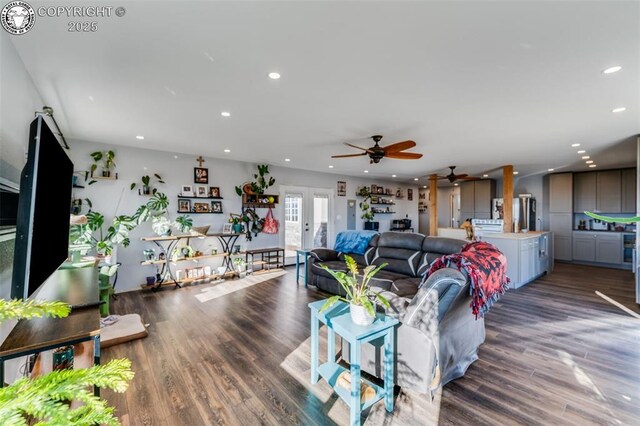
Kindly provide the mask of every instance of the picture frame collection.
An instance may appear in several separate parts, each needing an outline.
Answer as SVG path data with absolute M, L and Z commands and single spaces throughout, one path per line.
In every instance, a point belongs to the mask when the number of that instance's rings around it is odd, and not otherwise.
M 178 213 L 200 213 L 223 214 L 222 199 L 220 187 L 214 186 L 208 186 L 209 180 L 209 173 L 208 168 L 200 167 L 194 167 L 194 184 L 187 184 L 181 185 L 181 189 L 178 198 Z M 202 201 L 196 199 L 209 199 L 213 201 Z

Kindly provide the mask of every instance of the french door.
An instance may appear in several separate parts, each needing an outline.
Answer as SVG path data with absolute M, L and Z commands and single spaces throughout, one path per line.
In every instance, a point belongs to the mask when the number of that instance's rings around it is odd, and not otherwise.
M 281 222 L 284 226 L 284 231 L 281 235 L 282 245 L 285 249 L 285 264 L 295 264 L 297 250 L 324 247 L 330 247 L 332 243 L 334 223 L 333 218 L 333 190 L 322 188 L 287 186 L 281 186 L 281 200 L 284 200 L 284 210 Z

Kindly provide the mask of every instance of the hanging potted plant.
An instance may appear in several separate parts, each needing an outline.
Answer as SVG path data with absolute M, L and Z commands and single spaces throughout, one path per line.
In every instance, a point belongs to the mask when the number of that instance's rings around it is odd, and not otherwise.
M 369 281 L 383 268 L 388 264 L 384 263 L 378 266 L 372 265 L 367 266 L 362 272 L 362 275 L 358 275 L 358 266 L 352 257 L 345 255 L 345 261 L 348 268 L 348 272 L 340 271 L 335 271 L 322 264 L 319 265 L 334 277 L 339 283 L 345 292 L 347 297 L 337 295 L 333 296 L 328 299 L 321 308 L 320 312 L 327 310 L 339 300 L 349 303 L 351 320 L 357 325 L 364 326 L 371 325 L 375 319 L 375 304 L 378 303 L 387 308 L 390 308 L 389 301 L 379 293 L 374 293 L 369 285 Z
M 269 173 L 269 165 L 257 165 L 258 171 L 254 176 L 255 181 L 250 182 L 246 183 L 241 186 L 235 186 L 236 193 L 240 196 L 244 193 L 250 195 L 263 195 L 266 189 L 274 185 L 275 183 L 275 178 L 267 176 Z

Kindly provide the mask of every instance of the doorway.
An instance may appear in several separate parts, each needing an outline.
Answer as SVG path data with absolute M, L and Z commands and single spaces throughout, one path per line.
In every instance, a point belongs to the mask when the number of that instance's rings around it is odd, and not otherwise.
M 322 188 L 285 186 L 281 186 L 281 197 L 284 201 L 284 215 L 282 223 L 284 223 L 284 231 L 281 235 L 281 244 L 285 249 L 285 264 L 294 264 L 296 260 L 296 250 L 304 248 L 308 249 L 312 248 L 329 247 L 332 241 L 334 224 L 333 219 L 333 190 Z

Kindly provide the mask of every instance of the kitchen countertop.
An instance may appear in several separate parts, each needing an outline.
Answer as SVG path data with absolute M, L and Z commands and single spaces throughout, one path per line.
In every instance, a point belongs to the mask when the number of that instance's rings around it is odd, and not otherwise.
M 598 232 L 607 233 L 626 234 L 634 234 L 637 232 L 635 231 L 616 231 L 602 230 L 574 229 L 573 230 L 573 231 L 578 232 Z
M 513 239 L 520 240 L 533 238 L 537 238 L 544 234 L 548 233 L 548 231 L 531 231 L 524 233 L 483 233 L 477 236 L 481 239 L 492 238 Z

